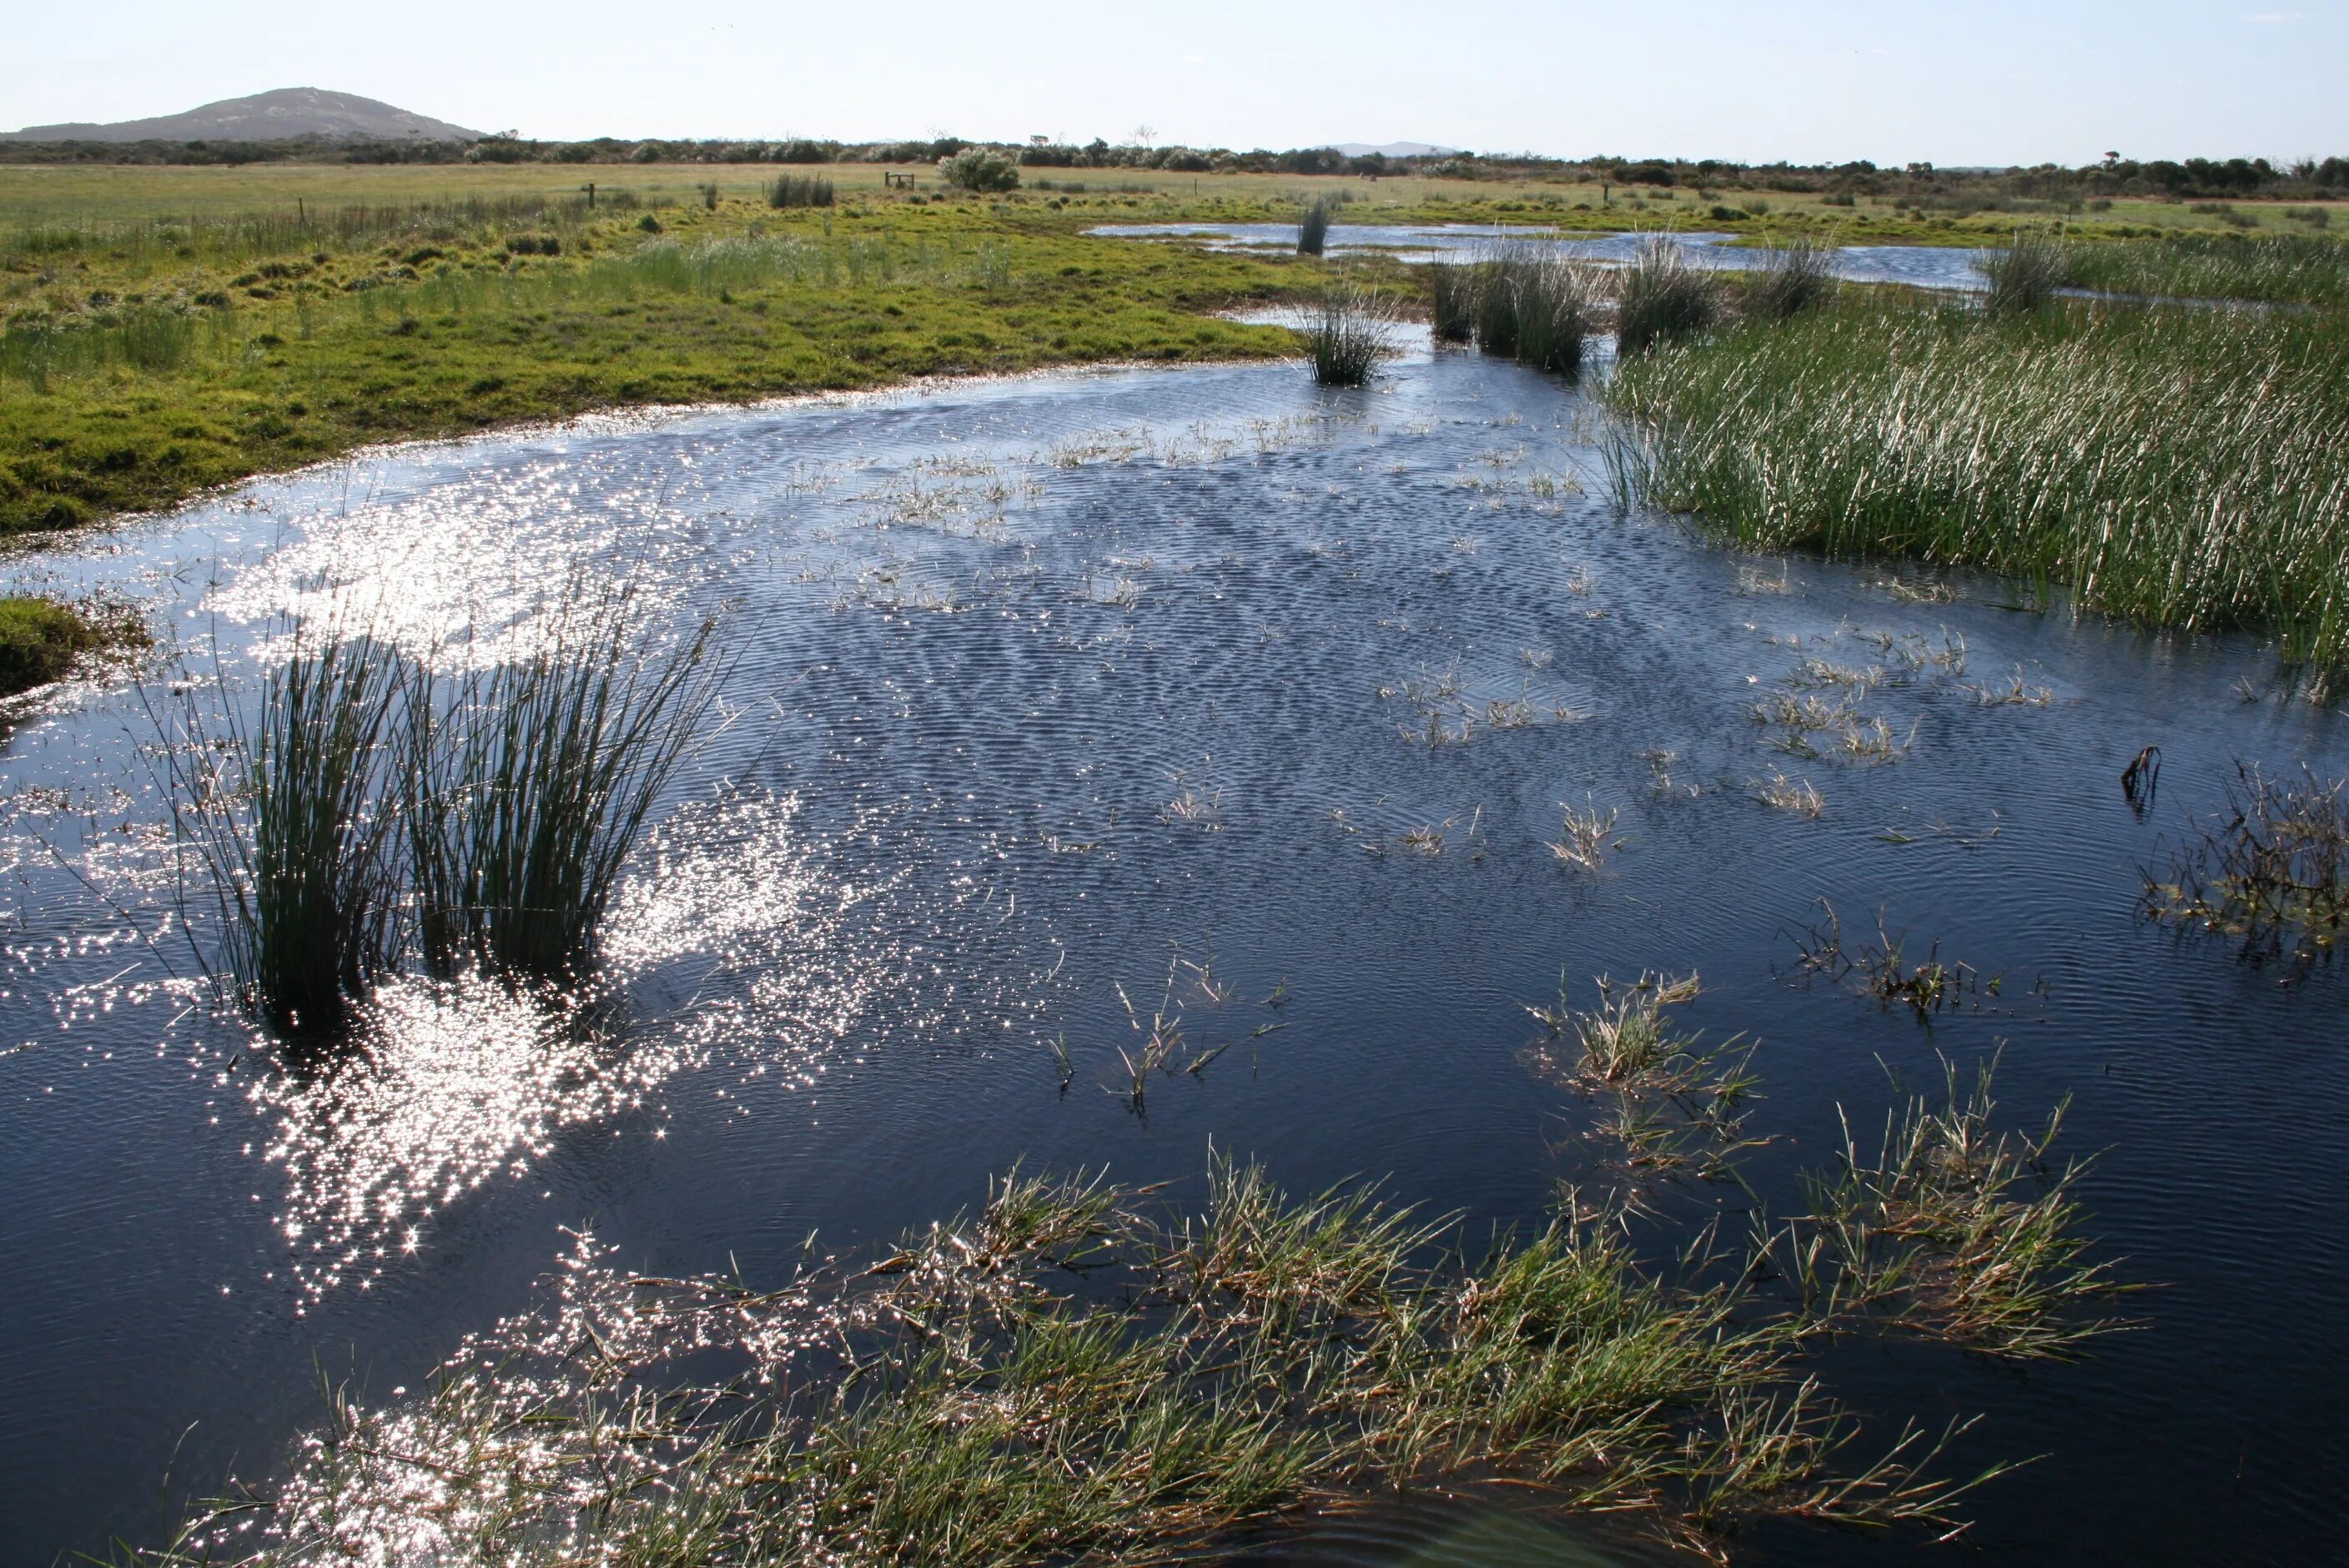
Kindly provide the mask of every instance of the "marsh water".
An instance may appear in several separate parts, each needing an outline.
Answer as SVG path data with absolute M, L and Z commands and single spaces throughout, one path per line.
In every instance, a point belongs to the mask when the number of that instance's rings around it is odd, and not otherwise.
M 391 988 L 353 1057 L 287 1063 L 195 984 L 152 752 L 170 675 L 53 689 L 16 718 L 0 760 L 7 890 L 0 1008 L 0 1534 L 10 1568 L 162 1532 L 180 1498 L 273 1475 L 334 1384 L 389 1401 L 470 1335 L 523 1310 L 585 1227 L 629 1270 L 780 1279 L 809 1243 L 854 1249 L 974 1204 L 1009 1165 L 1095 1168 L 1195 1201 L 1211 1150 L 1259 1158 L 1296 1191 L 1361 1176 L 1483 1228 L 1538 1221 L 1560 1182 L 1588 1179 L 1590 1106 L 1531 1068 L 1532 1006 L 1651 968 L 1702 973 L 1691 1026 L 1759 1041 L 1747 1180 L 1775 1213 L 1838 1144 L 1838 1107 L 1867 1130 L 1909 1090 L 1995 1055 L 2003 1117 L 2033 1128 L 2064 1097 L 2100 1257 L 2148 1290 L 2116 1308 L 2146 1320 L 2072 1365 L 2008 1366 L 1899 1337 L 1850 1342 L 1829 1366 L 1868 1443 L 1979 1412 L 1952 1467 L 2036 1458 L 1971 1499 L 1972 1547 L 2014 1561 L 2207 1563 L 2315 1560 L 2337 1550 L 2349 1437 L 2337 1410 L 2349 1258 L 2349 1070 L 2339 965 L 2267 962 L 2139 916 L 2142 870 L 2220 799 L 2237 761 L 2349 771 L 2349 717 L 2268 692 L 2272 657 L 2251 639 L 2162 637 L 2029 607 L 1998 582 L 1725 552 L 1678 520 L 1620 512 L 1604 491 L 1597 411 L 1573 385 L 1422 342 L 1367 390 L 1320 390 L 1294 365 L 1093 371 L 739 409 L 647 414 L 367 454 L 8 564 L 16 582 L 128 594 L 204 669 L 248 693 L 292 609 L 358 615 L 418 645 L 503 621 L 597 577 L 632 580 L 657 621 L 725 616 L 728 721 L 681 778 L 621 897 L 610 958 L 628 1019 L 617 1043 L 551 1039 L 500 993 Z M 1290 1562 L 1631 1561 L 1625 1532 L 1433 1504 L 1369 1512 L 1258 1553 Z M 1852 935 L 1883 926 L 2004 983 L 1928 1020 L 1799 971 L 1796 945 L 1826 900 Z M 1751 713 L 1814 660 L 1880 674 L 1860 701 L 1909 747 L 1876 767 L 1785 756 Z M 1143 1115 L 1108 1089 L 1130 1022 L 1169 995 L 1190 1039 L 1230 1049 L 1151 1088 Z M 1740 1539 L 1754 1563 L 1870 1562 L 1925 1541 L 1775 1525 Z M 1554 856 L 1563 802 L 1619 810 L 1620 846 L 1594 874 Z M 1754 787 L 1780 772 L 1817 788 L 1816 820 L 1764 806 Z M 2158 801 L 2133 810 L 2118 774 L 2149 743 L 2164 756 Z M 1743 1192 L 1694 1183 L 1657 1201 L 1733 1213 Z
M 1634 232 L 1586 234 L 1518 225 L 1331 223 L 1325 237 L 1328 254 L 1375 252 L 1412 263 L 1472 259 L 1499 244 L 1537 244 L 1572 259 L 1618 265 L 1632 261 L 1645 235 Z M 1827 253 L 1830 271 L 1844 281 L 1969 292 L 1983 291 L 1989 285 L 1978 264 L 1993 253 L 1978 247 L 1906 245 L 1857 245 L 1832 247 Z M 1087 231 L 1092 234 L 1137 239 L 1191 239 L 1215 249 L 1293 251 L 1299 235 L 1296 224 L 1185 222 L 1104 225 Z M 1673 232 L 1671 236 L 1692 264 L 1713 270 L 1748 271 L 1766 264 L 1773 253 L 1767 248 L 1734 244 L 1737 236 L 1726 232 Z

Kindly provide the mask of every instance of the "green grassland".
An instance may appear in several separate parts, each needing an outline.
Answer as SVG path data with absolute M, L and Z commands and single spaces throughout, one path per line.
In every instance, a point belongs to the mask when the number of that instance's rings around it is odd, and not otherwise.
M 2112 240 L 2191 230 L 2221 245 L 2246 228 L 2309 235 L 2309 210 L 2129 202 L 2059 217 L 1989 211 L 1959 217 L 1885 203 L 1553 181 L 1174 173 L 1121 170 L 1031 170 L 1028 189 L 984 198 L 943 190 L 934 169 L 825 165 L 835 204 L 777 210 L 765 198 L 772 170 L 757 165 L 85 167 L 0 167 L 0 535 L 62 528 L 119 511 L 167 506 L 212 487 L 394 438 L 446 436 L 612 406 L 748 400 L 941 374 L 1008 372 L 1071 362 L 1271 356 L 1295 352 L 1288 333 L 1225 320 L 1220 309 L 1313 292 L 1328 273 L 1320 261 L 1087 237 L 1096 223 L 1151 220 L 1290 220 L 1316 196 L 1338 203 L 1340 222 L 1486 222 L 1588 229 L 1726 230 L 1763 242 L 1993 243 L 2024 223 Z

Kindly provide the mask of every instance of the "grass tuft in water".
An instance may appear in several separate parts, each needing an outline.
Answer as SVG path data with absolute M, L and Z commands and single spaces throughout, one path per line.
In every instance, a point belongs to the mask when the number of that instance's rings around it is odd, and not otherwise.
M 347 1024 L 353 1003 L 398 963 L 401 820 L 385 789 L 395 727 L 410 674 L 393 650 L 370 636 L 295 624 L 288 655 L 264 676 L 257 717 L 248 721 L 215 686 L 187 685 L 179 733 L 164 748 L 176 831 L 208 875 L 222 922 L 219 968 L 240 1002 L 290 1037 L 329 1035 Z
M 538 650 L 514 663 L 424 682 L 409 709 L 407 788 L 419 942 L 429 969 L 445 975 L 471 962 L 486 971 L 551 980 L 576 979 L 594 965 L 600 924 L 623 864 L 715 699 L 714 619 L 705 620 L 675 650 L 656 658 L 641 653 L 625 591 L 559 614 Z
M 2197 923 L 2279 953 L 2289 944 L 2304 957 L 2333 948 L 2349 927 L 2349 779 L 2326 782 L 2304 767 L 2298 780 L 2271 779 L 2253 765 L 2239 763 L 2223 813 L 2173 855 L 2168 881 L 2147 877 L 2147 907 L 2156 917 Z
M 1333 283 L 1323 290 L 1301 330 L 1317 385 L 1355 387 L 1368 383 L 1380 359 L 1392 352 L 1394 315 L 1392 304 L 1375 291 L 1349 283 Z
M 1317 197 L 1307 208 L 1300 221 L 1297 249 L 1299 254 L 1318 257 L 1324 253 L 1333 207 L 1326 198 Z
M 1993 1130 L 1992 1062 L 1981 1067 L 1970 1091 L 1961 1094 L 1956 1067 L 1945 1063 L 1945 1099 L 1939 1108 L 1920 1095 L 1888 1118 L 1877 1152 L 1864 1156 L 1847 1124 L 1837 1170 L 1806 1178 L 1811 1213 L 1787 1232 L 1795 1259 L 1795 1272 L 1822 1312 L 1888 1312 L 1904 1328 L 1999 1355 L 2024 1359 L 2075 1357 L 2084 1341 L 2132 1325 L 2079 1315 L 2085 1305 L 2122 1290 L 2106 1265 L 2084 1261 L 2089 1243 L 2076 1230 L 2082 1212 L 2074 1191 L 2086 1167 L 2076 1161 L 2053 1171 L 2048 1154 L 2062 1128 L 2061 1106 L 2034 1138 Z
M 1706 332 L 1720 319 L 1720 295 L 1716 280 L 1689 262 L 1677 243 L 1662 236 L 1651 235 L 1641 240 L 1632 263 L 1618 274 L 1618 331 L 1619 349 L 1626 355 L 1637 354 L 1659 344 L 1678 342 Z

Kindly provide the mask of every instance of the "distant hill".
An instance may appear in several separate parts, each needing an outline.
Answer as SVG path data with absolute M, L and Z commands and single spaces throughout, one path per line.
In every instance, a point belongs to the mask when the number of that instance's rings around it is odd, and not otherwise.
M 278 89 L 212 103 L 180 114 L 107 124 L 72 123 L 29 127 L 12 133 L 0 132 L 0 139 L 40 141 L 260 141 L 311 137 L 339 140 L 478 140 L 480 132 L 412 113 L 368 98 L 310 88 Z
M 1333 150 L 1350 158 L 1362 157 L 1375 152 L 1394 159 L 1457 154 L 1462 149 L 1409 141 L 1399 141 L 1384 144 L 1346 143 L 1337 144 Z

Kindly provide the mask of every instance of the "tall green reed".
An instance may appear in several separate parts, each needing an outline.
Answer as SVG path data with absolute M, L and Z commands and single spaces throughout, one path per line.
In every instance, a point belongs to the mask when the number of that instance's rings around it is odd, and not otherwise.
M 1307 209 L 1300 222 L 1297 253 L 1319 257 L 1324 253 L 1333 207 L 1326 197 L 1317 197 Z
M 1622 366 L 1604 394 L 1626 418 L 1609 458 L 1625 496 L 1689 512 L 1754 544 L 1977 564 L 2072 594 L 2079 605 L 2153 624 L 2204 630 L 2246 627 L 2275 634 L 2287 658 L 2322 669 L 2349 665 L 2349 322 L 2340 317 L 2169 308 L 2072 306 L 2023 321 L 1989 320 L 1965 308 L 1862 302 L 1815 313 L 1776 326 L 1751 325 Z
M 1626 355 L 1637 354 L 1654 345 L 1691 337 L 1712 327 L 1719 320 L 1721 299 L 1716 280 L 1692 263 L 1676 242 L 1662 235 L 1651 235 L 1641 240 L 1632 262 L 1619 273 L 1617 325 L 1619 349 Z
M 1348 283 L 1334 283 L 1324 289 L 1300 329 L 1317 384 L 1327 386 L 1361 386 L 1369 380 L 1379 360 L 1391 351 L 1394 312 L 1385 300 L 1373 291 Z
M 330 1034 L 346 1023 L 354 1002 L 398 961 L 398 814 L 385 787 L 388 752 L 408 679 L 402 660 L 374 636 L 295 623 L 290 652 L 264 678 L 257 716 L 246 719 L 232 700 L 208 715 L 191 684 L 179 735 L 164 748 L 176 832 L 208 873 L 221 923 L 220 967 L 238 1000 L 285 1035 Z
M 715 620 L 705 620 L 668 654 L 652 657 L 636 646 L 626 592 L 559 615 L 543 643 L 523 658 L 445 678 L 425 674 L 410 704 L 406 783 L 418 937 L 427 968 L 445 975 L 471 964 L 488 971 L 545 980 L 577 980 L 595 965 L 602 921 L 624 864 L 715 699 L 719 670 L 712 658 Z

